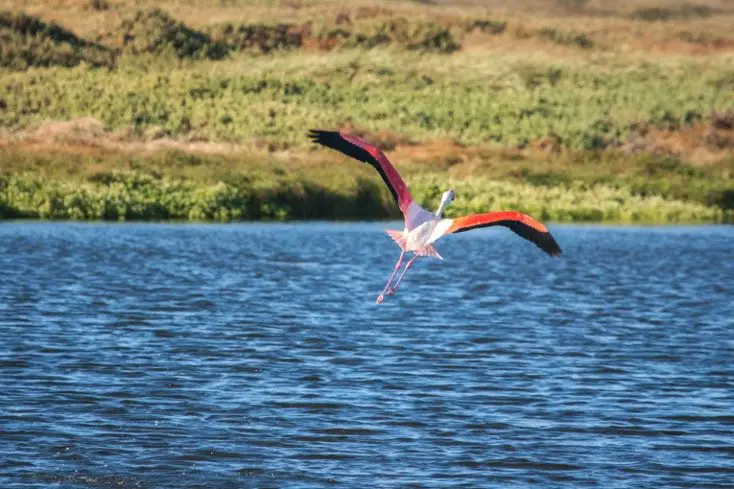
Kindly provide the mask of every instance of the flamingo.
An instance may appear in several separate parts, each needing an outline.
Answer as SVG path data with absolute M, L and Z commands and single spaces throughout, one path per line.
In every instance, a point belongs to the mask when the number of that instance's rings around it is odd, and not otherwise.
M 404 230 L 386 230 L 387 234 L 400 246 L 401 252 L 393 271 L 384 288 L 377 298 L 376 303 L 382 304 L 385 293 L 389 296 L 394 295 L 405 274 L 420 256 L 443 260 L 433 244 L 443 236 L 490 226 L 504 226 L 523 238 L 533 243 L 550 256 L 560 256 L 561 249 L 545 225 L 526 214 L 516 211 L 497 211 L 470 215 L 453 219 L 441 217 L 447 206 L 454 200 L 455 194 L 453 189 L 446 190 L 443 194 L 437 211 L 433 213 L 425 209 L 415 202 L 406 184 L 391 162 L 379 148 L 358 137 L 341 132 L 311 129 L 308 135 L 313 142 L 340 152 L 359 161 L 369 164 L 377 170 L 393 196 L 404 216 Z M 414 253 L 393 286 L 391 285 L 396 274 L 400 268 L 407 252 Z

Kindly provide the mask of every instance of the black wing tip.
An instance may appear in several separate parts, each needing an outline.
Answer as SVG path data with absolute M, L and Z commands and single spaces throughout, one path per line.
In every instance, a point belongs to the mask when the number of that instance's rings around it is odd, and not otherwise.
M 320 143 L 328 139 L 339 138 L 340 134 L 336 131 L 323 130 L 319 129 L 310 129 L 307 135 L 313 142 Z
M 549 232 L 544 237 L 543 241 L 540 245 L 541 249 L 551 256 L 554 257 L 560 256 L 562 253 L 560 247 L 554 238 Z
M 350 157 L 362 162 L 367 162 L 379 169 L 379 164 L 369 152 L 359 145 L 347 140 L 339 131 L 335 131 L 316 129 L 310 129 L 308 135 L 313 142 L 340 152 Z

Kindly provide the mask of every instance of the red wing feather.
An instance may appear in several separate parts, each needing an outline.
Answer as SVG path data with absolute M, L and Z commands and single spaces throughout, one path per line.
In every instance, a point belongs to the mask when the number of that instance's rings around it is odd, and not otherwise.
M 557 256 L 561 254 L 561 249 L 547 228 L 547 227 L 530 216 L 516 211 L 509 211 L 505 212 L 492 212 L 477 214 L 455 219 L 445 233 L 458 233 L 468 231 L 474 229 L 498 225 L 506 227 L 525 239 L 530 241 L 547 253 L 552 256 Z
M 376 169 L 391 192 L 402 212 L 405 213 L 413 199 L 405 183 L 393 165 L 381 150 L 360 138 L 334 131 L 311 130 L 309 136 L 314 142 L 333 149 L 353 158 L 371 165 Z

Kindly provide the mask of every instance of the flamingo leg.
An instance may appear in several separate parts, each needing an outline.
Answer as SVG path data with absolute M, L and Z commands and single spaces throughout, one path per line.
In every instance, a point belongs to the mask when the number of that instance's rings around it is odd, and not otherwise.
M 402 272 L 394 286 L 387 290 L 387 294 L 391 296 L 392 295 L 397 291 L 398 286 L 405 274 L 415 261 L 420 255 L 415 255 L 408 261 L 403 272 Z
M 388 289 L 394 277 L 401 265 L 405 254 L 405 250 L 402 250 L 400 256 L 392 273 L 388 281 L 383 290 L 377 298 L 376 303 L 381 304 L 384 299 L 384 295 Z

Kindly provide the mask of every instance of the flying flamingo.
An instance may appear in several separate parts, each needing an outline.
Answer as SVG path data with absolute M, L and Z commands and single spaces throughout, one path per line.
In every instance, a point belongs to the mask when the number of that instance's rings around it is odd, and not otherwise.
M 314 142 L 338 151 L 357 160 L 370 164 L 377 170 L 392 194 L 404 216 L 404 230 L 386 230 L 387 234 L 396 242 L 401 249 L 400 257 L 385 287 L 376 300 L 377 304 L 383 303 L 384 295 L 393 295 L 408 269 L 412 266 L 418 257 L 424 256 L 442 260 L 433 244 L 440 238 L 448 234 L 462 232 L 484 227 L 500 225 L 508 228 L 523 238 L 532 242 L 545 252 L 552 256 L 561 255 L 560 247 L 544 225 L 528 215 L 515 211 L 486 212 L 453 219 L 441 218 L 445 208 L 454 200 L 454 191 L 450 189 L 444 192 L 439 206 L 435 214 L 426 210 L 415 202 L 405 183 L 390 161 L 380 149 L 358 137 L 335 131 L 311 130 L 308 135 Z M 391 287 L 392 282 L 404 259 L 406 252 L 414 252 L 395 284 Z

